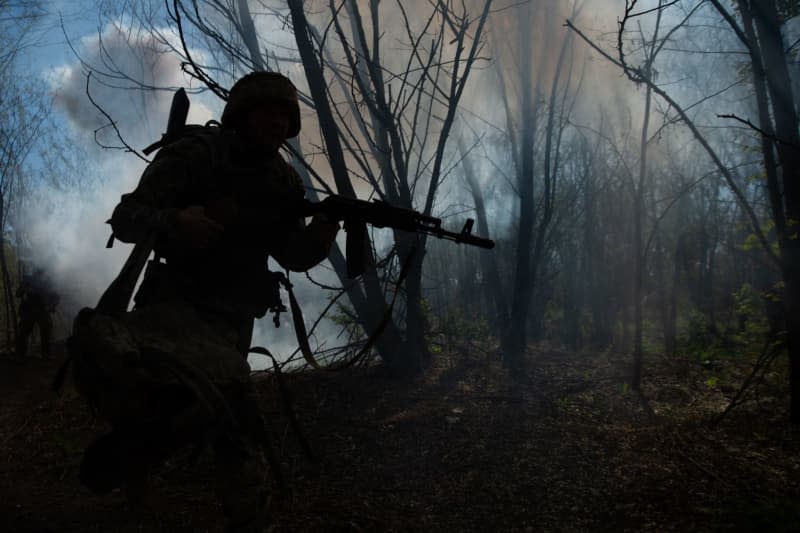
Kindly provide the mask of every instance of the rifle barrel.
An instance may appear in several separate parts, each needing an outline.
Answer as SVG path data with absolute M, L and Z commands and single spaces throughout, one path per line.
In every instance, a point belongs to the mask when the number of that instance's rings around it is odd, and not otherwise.
M 394 206 L 388 203 L 376 200 L 372 202 L 335 195 L 331 195 L 320 202 L 315 203 L 305 200 L 301 211 L 304 216 L 311 216 L 322 213 L 334 220 L 349 220 L 361 222 L 377 227 L 387 227 L 407 231 L 427 234 L 438 238 L 488 249 L 494 248 L 495 244 L 493 240 L 476 236 L 471 233 L 474 221 L 469 218 L 461 232 L 454 232 L 446 230 L 441 227 L 441 219 L 426 215 L 411 209 Z

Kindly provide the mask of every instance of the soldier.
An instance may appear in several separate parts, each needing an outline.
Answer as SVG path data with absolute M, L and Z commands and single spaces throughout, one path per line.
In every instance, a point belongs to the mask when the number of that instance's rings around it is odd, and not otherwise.
M 18 324 L 16 354 L 23 357 L 27 355 L 28 341 L 33 332 L 34 327 L 38 325 L 41 344 L 40 348 L 42 358 L 47 359 L 51 356 L 52 332 L 52 316 L 59 302 L 59 295 L 53 290 L 42 269 L 36 269 L 32 274 L 24 276 L 16 295 L 21 298 L 18 310 Z
M 213 446 L 218 467 L 218 493 L 231 531 L 259 531 L 266 525 L 266 469 L 263 448 L 264 429 L 246 361 L 255 319 L 280 306 L 276 276 L 266 268 L 269 256 L 291 271 L 305 271 L 325 259 L 340 226 L 317 216 L 307 226 L 297 210 L 304 195 L 301 179 L 279 154 L 280 145 L 300 132 L 300 116 L 296 89 L 288 79 L 276 73 L 256 72 L 243 77 L 233 86 L 219 126 L 201 128 L 165 146 L 147 168 L 134 192 L 124 195 L 110 218 L 115 237 L 126 242 L 142 242 L 155 234 L 155 259 L 148 264 L 143 282 L 135 297 L 135 310 L 125 315 L 123 328 L 116 321 L 95 319 L 93 329 L 109 333 L 81 343 L 81 350 L 116 354 L 101 371 L 85 361 L 74 366 L 76 385 L 114 427 L 113 432 L 96 440 L 87 450 L 81 469 L 82 481 L 99 493 L 124 485 L 134 503 L 146 497 L 147 471 L 182 445 L 204 443 Z M 128 357 L 136 363 L 113 370 L 109 365 Z

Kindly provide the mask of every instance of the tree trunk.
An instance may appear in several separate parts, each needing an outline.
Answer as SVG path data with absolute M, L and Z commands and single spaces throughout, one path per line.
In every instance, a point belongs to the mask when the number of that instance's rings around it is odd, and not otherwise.
M 647 178 L 647 157 L 650 114 L 652 99 L 652 87 L 648 84 L 645 96 L 645 105 L 640 144 L 640 157 L 638 183 L 634 192 L 635 196 L 634 205 L 634 259 L 635 263 L 634 272 L 634 342 L 633 365 L 631 383 L 632 389 L 636 391 L 640 390 L 643 361 L 643 323 L 644 273 L 646 266 L 646 253 L 643 240 L 643 228 L 645 213 L 645 190 Z M 651 68 L 659 49 L 657 46 L 661 20 L 661 11 L 659 8 L 653 33 L 652 39 L 646 48 L 646 56 L 644 69 L 648 78 L 651 73 Z M 659 0 L 660 7 L 663 0 Z
M 640 390 L 643 361 L 643 283 L 645 263 L 645 257 L 643 247 L 644 191 L 647 174 L 647 150 L 652 92 L 649 86 L 646 90 L 644 115 L 640 145 L 640 160 L 638 184 L 634 194 L 634 235 L 633 239 L 634 257 L 634 290 L 633 294 L 634 312 L 634 341 L 633 364 L 631 383 L 631 388 L 636 391 Z
M 787 224 L 787 234 L 779 242 L 781 257 L 781 268 L 785 285 L 783 298 L 787 327 L 787 340 L 790 363 L 791 419 L 793 423 L 800 423 L 800 240 L 797 236 L 800 225 L 800 147 L 800 135 L 798 131 L 798 116 L 795 108 L 785 49 L 783 45 L 779 18 L 774 0 L 752 0 L 753 16 L 756 23 L 775 124 L 775 135 L 780 141 L 776 145 L 782 173 L 783 194 Z
M 598 200 L 595 185 L 596 178 L 593 173 L 588 172 L 583 194 L 584 225 L 583 230 L 583 246 L 586 260 L 584 267 L 584 273 L 585 285 L 588 295 L 592 326 L 590 339 L 593 346 L 601 350 L 607 348 L 611 341 L 612 336 L 609 317 L 610 313 L 610 302 L 606 295 L 606 287 L 608 283 L 608 278 L 603 271 L 606 264 L 605 257 L 606 253 L 605 238 L 597 232 L 600 227 L 596 213 L 596 206 Z
M 480 250 L 481 269 L 484 277 L 483 284 L 487 302 L 493 310 L 490 314 L 489 322 L 495 332 L 502 326 L 506 321 L 508 312 L 505 306 L 506 301 L 498 269 L 496 251 L 492 250 Z M 483 193 L 478 182 L 471 160 L 467 157 L 466 150 L 462 140 L 459 140 L 459 147 L 466 179 L 475 205 L 477 221 L 477 233 L 488 237 L 490 235 Z
M 515 368 L 521 366 L 525 348 L 527 343 L 526 330 L 529 304 L 532 291 L 531 266 L 531 250 L 533 238 L 534 210 L 534 164 L 534 136 L 538 120 L 538 105 L 534 110 L 532 89 L 529 85 L 523 89 L 523 93 L 520 152 L 517 156 L 521 159 L 518 181 L 520 213 L 516 247 L 516 259 L 510 318 L 504 344 L 505 360 L 508 366 Z M 523 83 L 527 84 L 525 80 L 530 80 L 531 60 L 530 47 L 525 46 L 523 53 L 525 67 L 523 71 Z
M 5 195 L 0 192 L 0 271 L 2 274 L 4 299 L 4 303 L 6 310 L 6 338 L 7 346 L 11 347 L 15 346 L 16 334 L 16 314 L 15 297 L 13 289 L 13 284 L 8 267 L 6 251 L 6 243 L 5 234 L 3 230 L 6 212 L 5 207 Z
M 334 242 L 329 259 L 354 308 L 360 326 L 369 335 L 376 331 L 387 309 L 376 273 L 372 271 L 364 274 L 362 280 L 365 291 L 356 281 L 348 279 L 346 261 L 338 245 Z M 265 63 L 258 46 L 258 41 L 253 20 L 248 4 L 245 0 L 239 0 L 237 5 L 242 38 L 246 45 L 254 69 L 261 70 L 265 69 Z M 394 321 L 390 319 L 375 342 L 375 347 L 382 358 L 388 365 L 402 358 L 401 336 Z M 310 200 L 314 201 L 318 198 L 307 169 L 299 165 L 298 170 L 304 182 Z M 341 194 L 354 196 L 348 177 L 339 173 L 337 177 L 337 188 Z M 303 152 L 296 139 L 291 142 L 298 154 Z M 310 68 L 319 67 L 315 62 Z
M 6 338 L 7 346 L 11 347 L 15 346 L 16 333 L 15 304 L 14 293 L 12 287 L 11 277 L 8 269 L 6 253 L 6 241 L 4 236 L 0 234 L 0 267 L 2 271 L 4 302 L 6 310 Z
M 680 275 L 682 266 L 681 255 L 683 253 L 684 239 L 682 235 L 678 237 L 678 242 L 674 253 L 672 279 L 672 284 L 670 288 L 670 295 L 667 307 L 667 313 L 664 328 L 665 349 L 668 355 L 674 355 L 677 345 L 677 320 L 678 292 L 680 281 Z
M 416 235 L 408 236 L 415 241 L 408 256 L 403 261 L 411 261 L 405 285 L 406 289 L 406 344 L 407 352 L 402 366 L 396 370 L 404 374 L 415 374 L 421 371 L 425 362 L 429 361 L 430 353 L 427 345 L 426 334 L 428 327 L 427 318 L 424 313 L 423 307 L 422 282 L 422 267 L 425 254 L 425 248 L 422 239 L 418 239 Z
M 747 4 L 748 0 L 738 0 L 739 10 L 742 16 L 744 32 L 750 47 L 750 55 L 753 73 L 753 83 L 759 117 L 759 126 L 766 135 L 761 135 L 761 145 L 765 171 L 767 179 L 767 186 L 773 218 L 779 241 L 785 239 L 786 229 L 786 222 L 776 159 L 773 139 L 774 129 L 772 118 L 770 114 L 766 83 L 766 75 L 761 57 L 761 48 L 755 32 L 753 17 Z
M 303 2 L 299 0 L 289 0 L 289 4 L 295 36 L 312 97 L 315 105 L 338 193 L 344 196 L 352 197 L 356 196 L 350 180 L 334 117 L 326 96 L 324 77 L 308 35 L 308 26 L 303 9 Z M 386 303 L 379 283 L 374 273 L 369 273 L 364 276 L 364 298 L 354 288 L 348 291 L 349 295 L 358 315 L 359 321 L 367 334 L 373 334 L 385 311 Z M 402 368 L 405 355 L 398 331 L 395 324 L 389 323 L 376 344 L 379 353 L 386 364 L 393 368 Z M 346 266 L 344 258 L 338 248 L 331 254 L 331 261 L 341 278 L 345 279 Z
M 563 311 L 562 332 L 562 342 L 571 349 L 577 350 L 582 343 L 580 324 L 580 320 L 582 304 L 581 299 L 582 291 L 580 286 L 579 265 L 579 252 L 572 242 L 570 245 L 562 247 L 562 260 L 564 279 Z
M 669 322 L 669 287 L 667 283 L 665 270 L 668 264 L 667 258 L 662 246 L 660 237 L 656 237 L 653 244 L 653 261 L 659 313 L 661 320 L 664 349 L 664 353 L 668 354 L 671 353 L 670 342 L 668 338 Z M 658 250 L 658 256 L 655 256 L 655 250 Z

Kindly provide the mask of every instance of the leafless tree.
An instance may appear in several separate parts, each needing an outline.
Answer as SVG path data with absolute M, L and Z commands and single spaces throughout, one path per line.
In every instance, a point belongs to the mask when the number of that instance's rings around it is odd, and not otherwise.
M 572 79 L 573 61 L 570 34 L 557 35 L 547 21 L 556 15 L 553 4 L 545 2 L 529 2 L 520 7 L 516 31 L 519 41 L 519 69 L 510 76 L 507 71 L 498 70 L 499 87 L 506 113 L 506 129 L 516 176 L 515 190 L 519 200 L 518 230 L 513 238 L 516 251 L 507 326 L 502 335 L 506 362 L 512 366 L 519 366 L 522 362 L 528 339 L 531 301 L 538 304 L 533 319 L 535 337 L 540 335 L 544 298 L 536 298 L 551 250 L 559 206 L 556 201 L 562 171 L 560 158 L 563 140 L 577 83 Z M 544 34 L 543 42 L 560 42 L 558 56 L 552 57 L 549 47 L 541 46 L 539 58 L 534 58 L 534 51 L 529 41 L 531 27 L 541 27 Z M 580 9 L 580 3 L 572 3 L 573 15 Z M 512 99 L 514 94 L 518 95 L 519 101 Z M 541 187 L 537 192 L 535 183 Z
M 256 69 L 293 71 L 301 64 L 305 79 L 292 75 L 302 91 L 301 98 L 316 114 L 319 137 L 313 127 L 307 127 L 313 148 L 294 146 L 295 155 L 323 152 L 330 169 L 318 173 L 331 176 L 338 194 L 376 196 L 395 204 L 433 215 L 437 209 L 437 195 L 443 175 L 450 169 L 453 151 L 448 150 L 448 141 L 464 90 L 483 47 L 482 35 L 493 1 L 481 2 L 475 12 L 459 1 L 441 0 L 417 5 L 412 18 L 407 1 L 386 5 L 374 0 L 367 4 L 368 15 L 362 15 L 362 4 L 349 0 L 311 5 L 289 0 L 288 8 L 268 6 L 256 15 L 245 1 L 215 0 L 188 2 L 177 0 L 168 3 L 168 17 L 180 38 L 180 47 L 170 35 L 154 34 L 159 41 L 183 56 L 186 70 L 222 98 L 227 96 L 226 86 L 243 73 Z M 368 273 L 359 284 L 347 279 L 344 256 L 337 248 L 330 258 L 356 311 L 357 319 L 367 334 L 383 329 L 377 345 L 380 355 L 392 367 L 403 372 L 420 368 L 426 350 L 422 274 L 427 239 L 397 232 L 388 256 L 385 280 L 376 273 Z M 407 274 L 403 283 L 404 313 L 387 316 L 386 283 L 396 275 L 405 265 Z M 257 29 L 270 19 L 288 25 L 294 33 L 296 47 L 290 50 L 275 44 Z M 123 79 L 127 85 L 147 89 L 147 84 L 109 68 L 104 74 L 107 81 Z M 158 18 L 154 10 L 138 9 L 133 17 L 152 31 Z M 200 44 L 210 51 L 201 60 L 191 51 Z M 394 44 L 389 48 L 387 39 L 402 44 L 402 55 Z M 389 18 L 403 24 L 385 24 Z
M 792 406 L 792 421 L 800 422 L 800 340 L 797 336 L 800 331 L 800 277 L 800 245 L 790 228 L 800 213 L 800 196 L 794 176 L 800 169 L 800 138 L 791 82 L 789 78 L 787 50 L 782 41 L 782 14 L 775 2 L 757 0 L 729 3 L 711 0 L 713 8 L 739 39 L 749 55 L 752 72 L 753 95 L 759 115 L 757 124 L 730 112 L 718 113 L 719 117 L 748 125 L 760 136 L 773 222 L 776 229 L 778 251 L 774 249 L 763 226 L 757 207 L 748 196 L 741 180 L 724 160 L 710 138 L 687 111 L 690 106 L 683 104 L 658 80 L 653 71 L 634 64 L 625 46 L 625 33 L 635 20 L 650 16 L 660 16 L 664 8 L 682 9 L 685 14 L 679 25 L 705 9 L 705 2 L 660 2 L 650 10 L 634 0 L 626 2 L 625 11 L 621 19 L 615 56 L 603 50 L 568 21 L 568 25 L 598 52 L 620 68 L 635 83 L 644 85 L 664 103 L 673 117 L 672 121 L 684 124 L 703 148 L 724 180 L 750 224 L 754 235 L 771 264 L 782 273 L 784 286 L 782 297 L 785 312 L 787 340 L 791 370 Z M 721 93 L 706 95 L 705 100 L 710 100 Z M 733 14 L 731 7 L 735 7 L 739 18 Z M 782 6 L 790 9 L 792 3 Z M 678 29 L 676 25 L 668 34 Z
M 26 48 L 35 45 L 30 33 L 43 14 L 38 2 L 24 2 L 0 1 L 0 271 L 2 275 L 6 325 L 6 342 L 12 346 L 16 333 L 16 317 L 14 291 L 17 281 L 14 277 L 8 255 L 15 240 L 10 233 L 13 229 L 10 221 L 27 177 L 25 163 L 33 147 L 49 109 L 43 98 L 42 88 L 24 72 L 20 59 Z

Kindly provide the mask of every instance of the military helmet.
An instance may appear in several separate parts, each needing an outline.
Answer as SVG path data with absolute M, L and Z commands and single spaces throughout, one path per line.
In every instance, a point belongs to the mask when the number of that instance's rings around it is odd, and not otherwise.
M 300 113 L 296 86 L 286 77 L 276 72 L 252 72 L 239 79 L 230 90 L 228 100 L 220 121 L 225 125 L 233 125 L 252 108 L 267 102 L 272 103 L 278 102 L 286 104 L 290 121 L 288 134 L 289 138 L 297 136 L 300 130 Z

